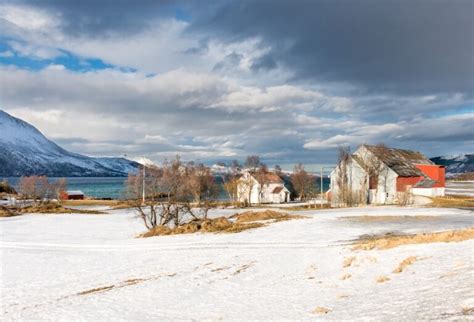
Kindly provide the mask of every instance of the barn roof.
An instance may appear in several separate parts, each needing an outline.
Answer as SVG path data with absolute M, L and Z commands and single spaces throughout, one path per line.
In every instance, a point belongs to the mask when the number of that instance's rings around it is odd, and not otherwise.
M 67 191 L 67 193 L 69 196 L 78 195 L 84 195 L 84 193 L 82 191 L 78 190 L 69 190 L 71 191 Z
M 363 145 L 364 147 L 375 155 L 376 157 L 400 176 L 405 177 L 424 176 L 423 172 L 416 167 L 415 164 L 420 164 L 433 165 L 434 163 L 422 154 L 418 152 L 409 150 L 398 149 L 382 146 Z

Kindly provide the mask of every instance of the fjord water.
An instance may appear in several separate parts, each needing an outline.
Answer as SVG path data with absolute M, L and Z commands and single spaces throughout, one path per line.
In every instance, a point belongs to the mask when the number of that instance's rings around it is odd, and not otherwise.
M 81 190 L 87 197 L 102 198 L 123 199 L 125 189 L 124 183 L 127 178 L 125 177 L 67 177 L 67 190 Z M 18 177 L 3 178 L 16 188 L 18 188 L 18 184 L 21 179 Z M 53 181 L 60 178 L 48 178 Z

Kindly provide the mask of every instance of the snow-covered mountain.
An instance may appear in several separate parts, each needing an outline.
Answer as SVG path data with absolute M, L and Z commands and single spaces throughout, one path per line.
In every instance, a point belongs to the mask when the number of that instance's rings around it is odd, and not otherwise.
M 454 156 L 443 156 L 432 158 L 430 159 L 436 164 L 442 165 L 446 166 L 446 172 L 447 176 L 454 176 L 458 174 L 469 172 L 474 172 L 474 154 L 462 154 Z
M 52 177 L 93 176 L 125 176 L 130 172 L 135 172 L 140 164 L 123 158 L 95 158 L 69 152 L 60 147 L 56 144 L 45 137 L 38 129 L 24 121 L 14 117 L 5 112 L 0 109 L 0 177 L 31 175 L 46 175 Z

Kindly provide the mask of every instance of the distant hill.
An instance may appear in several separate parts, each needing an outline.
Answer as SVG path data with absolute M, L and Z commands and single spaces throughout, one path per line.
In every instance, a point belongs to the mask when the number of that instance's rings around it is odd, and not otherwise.
M 455 156 L 441 156 L 430 159 L 436 164 L 442 165 L 446 166 L 446 174 L 451 177 L 456 176 L 460 174 L 470 172 L 474 172 L 474 154 L 463 154 Z
M 52 177 L 77 177 L 86 176 L 111 177 L 125 176 L 130 172 L 135 172 L 140 164 L 123 158 L 98 158 L 85 156 L 67 151 L 45 137 L 38 129 L 26 122 L 10 115 L 0 109 L 0 177 L 14 177 L 26 175 L 46 175 Z

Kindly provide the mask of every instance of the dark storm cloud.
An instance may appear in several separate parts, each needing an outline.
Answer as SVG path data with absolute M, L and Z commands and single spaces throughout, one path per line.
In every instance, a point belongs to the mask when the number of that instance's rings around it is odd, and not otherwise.
M 178 14 L 184 12 L 189 6 L 186 1 L 180 1 L 179 4 L 175 1 L 169 0 L 137 0 L 135 1 L 127 0 L 45 0 L 38 1 L 32 0 L 23 0 L 15 1 L 7 0 L 6 3 L 19 4 L 24 4 L 52 12 L 61 16 L 61 25 L 63 32 L 73 36 L 87 35 L 89 37 L 96 37 L 109 36 L 120 33 L 122 36 L 138 32 L 148 27 L 151 20 L 163 17 L 172 17 L 183 18 Z
M 338 0 L 334 1 L 314 1 L 262 0 L 226 2 L 210 14 L 197 17 L 197 21 L 188 28 L 190 32 L 199 31 L 217 36 L 223 41 L 232 42 L 254 37 L 262 37 L 264 46 L 271 46 L 272 58 L 294 71 L 297 79 L 332 81 L 356 84 L 368 91 L 389 91 L 408 94 L 439 92 L 473 92 L 474 58 L 473 18 L 474 2 L 469 0 L 443 1 L 439 0 L 395 1 L 377 1 L 373 0 L 357 1 Z

